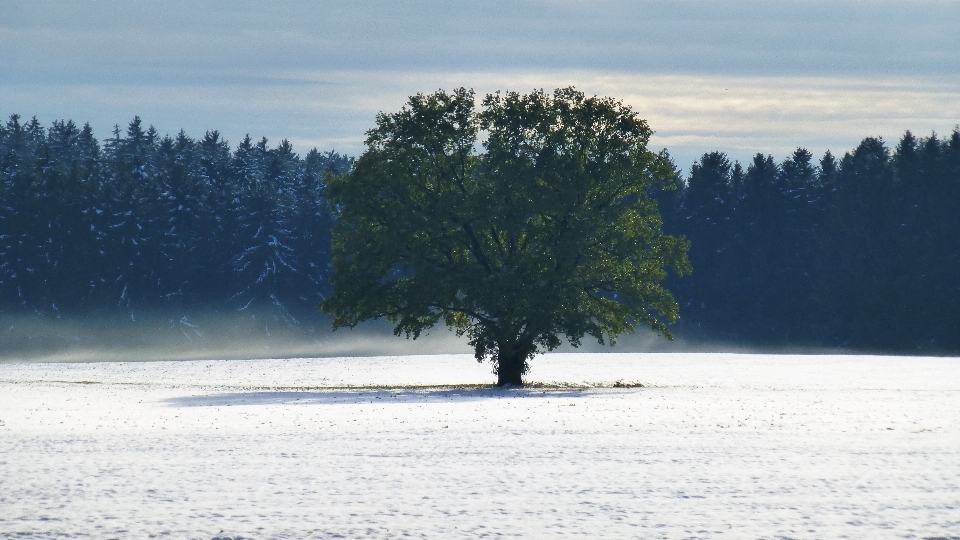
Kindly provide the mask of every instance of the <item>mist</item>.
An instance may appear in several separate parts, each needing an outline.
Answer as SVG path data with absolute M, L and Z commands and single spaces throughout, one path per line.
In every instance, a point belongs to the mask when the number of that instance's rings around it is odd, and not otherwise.
M 228 313 L 198 309 L 189 313 L 159 310 L 135 312 L 124 315 L 115 313 L 55 318 L 38 314 L 0 315 L 0 363 L 21 362 L 134 362 L 200 360 L 234 360 L 459 354 L 474 354 L 465 337 L 458 338 L 454 332 L 440 325 L 416 339 L 393 335 L 391 324 L 385 321 L 371 321 L 352 329 L 344 327 L 333 332 L 329 315 L 318 314 L 313 319 L 293 322 L 269 311 Z M 696 352 L 814 354 L 853 352 L 838 348 L 818 347 L 768 347 L 719 341 L 699 334 L 695 327 L 681 325 L 673 330 L 674 340 L 668 340 L 645 328 L 618 337 L 612 347 L 608 339 L 602 345 L 587 335 L 578 348 L 565 342 L 554 353 L 692 353 Z
M 0 362 L 19 361 L 52 362 L 149 361 L 216 359 L 240 359 L 458 353 L 469 352 L 469 347 L 449 331 L 434 332 L 417 340 L 409 340 L 393 336 L 388 326 L 374 322 L 357 328 L 332 331 L 329 318 L 318 314 L 314 320 L 292 322 L 268 311 L 241 314 L 199 310 L 190 313 L 155 310 L 128 315 L 108 314 L 56 318 L 38 315 L 0 315 Z

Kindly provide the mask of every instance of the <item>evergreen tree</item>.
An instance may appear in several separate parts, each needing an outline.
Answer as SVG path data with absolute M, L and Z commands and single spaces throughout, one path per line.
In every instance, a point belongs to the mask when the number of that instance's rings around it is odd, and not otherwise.
M 777 194 L 777 180 L 781 170 L 771 157 L 756 153 L 744 174 L 732 236 L 735 240 L 732 248 L 736 278 L 730 284 L 733 288 L 731 295 L 731 311 L 717 316 L 737 326 L 727 330 L 739 338 L 750 339 L 761 337 L 768 340 L 772 332 L 771 324 L 775 321 L 772 317 L 777 309 L 776 299 L 769 293 L 772 284 L 770 258 L 778 241 L 779 198 Z M 732 319 L 729 314 L 737 314 Z
M 265 138 L 255 145 L 251 145 L 248 137 L 241 145 L 237 154 L 237 161 L 243 172 L 243 189 L 240 196 L 239 236 L 244 246 L 232 259 L 237 287 L 234 297 L 238 299 L 243 310 L 250 307 L 271 307 L 277 316 L 287 321 L 296 321 L 289 309 L 286 294 L 296 282 L 295 275 L 298 271 L 300 254 L 296 252 L 293 224 L 295 187 L 300 179 L 301 171 L 299 160 L 288 141 L 284 140 L 276 149 L 269 149 Z
M 812 155 L 807 149 L 799 148 L 781 163 L 777 177 L 779 201 L 774 229 L 776 238 L 770 242 L 771 250 L 767 262 L 774 276 L 771 281 L 775 288 L 768 290 L 769 301 L 775 301 L 778 314 L 775 335 L 784 343 L 796 343 L 812 338 L 810 323 L 816 319 L 814 306 L 810 304 L 814 269 L 819 250 L 818 246 L 821 212 L 817 170 L 812 163 Z
M 47 269 L 49 258 L 43 249 L 50 246 L 44 235 L 45 231 L 42 225 L 42 210 L 46 189 L 43 178 L 41 157 L 45 152 L 45 132 L 35 117 L 26 124 L 21 124 L 19 115 L 12 115 L 4 129 L 3 145 L 0 149 L 0 169 L 2 173 L 3 205 L 0 211 L 0 254 L 4 255 L 1 265 L 5 305 L 33 310 L 43 307 L 39 299 L 44 296 L 46 279 L 43 275 Z
M 207 265 L 194 269 L 198 290 L 210 294 L 209 298 L 221 298 L 230 295 L 231 262 L 240 245 L 236 232 L 238 228 L 238 187 L 233 174 L 233 159 L 228 142 L 221 137 L 219 131 L 207 131 L 198 146 L 199 165 L 197 191 L 198 202 L 194 209 L 193 249 L 207 254 Z
M 684 218 L 680 223 L 679 232 L 690 238 L 699 238 L 700 242 L 691 244 L 689 255 L 692 266 L 698 269 L 699 279 L 677 284 L 678 295 L 694 300 L 683 306 L 690 317 L 709 326 L 717 322 L 711 315 L 717 313 L 716 307 L 729 301 L 730 289 L 723 286 L 732 269 L 733 255 L 729 250 L 731 237 L 730 223 L 736 198 L 733 189 L 732 166 L 726 154 L 719 152 L 705 153 L 693 166 L 683 193 L 681 208 Z
M 301 291 L 298 299 L 303 303 L 304 307 L 316 305 L 331 292 L 329 282 L 331 277 L 330 258 L 332 233 L 335 217 L 325 199 L 326 175 L 339 176 L 348 172 L 351 167 L 351 160 L 334 152 L 322 153 L 313 148 L 307 155 L 303 162 L 304 169 L 299 181 L 295 187 L 295 198 L 298 202 L 293 218 L 293 229 L 302 232 L 293 239 L 295 251 L 300 254 L 300 269 L 297 290 Z
M 43 168 L 45 179 L 38 224 L 45 229 L 47 244 L 43 250 L 47 259 L 44 296 L 38 299 L 43 305 L 57 312 L 62 308 L 76 308 L 89 302 L 90 283 L 93 278 L 91 269 L 96 267 L 99 254 L 89 252 L 96 235 L 88 220 L 89 209 L 95 204 L 98 169 L 96 162 L 100 150 L 88 125 L 81 130 L 71 121 L 56 121 L 48 131 Z

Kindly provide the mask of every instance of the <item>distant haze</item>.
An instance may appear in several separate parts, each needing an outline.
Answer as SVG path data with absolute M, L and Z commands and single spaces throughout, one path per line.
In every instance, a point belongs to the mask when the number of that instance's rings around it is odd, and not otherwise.
M 410 94 L 460 86 L 474 87 L 479 93 L 575 85 L 585 92 L 619 97 L 635 107 L 656 132 L 654 147 L 668 147 L 683 170 L 704 151 L 721 150 L 742 161 L 757 151 L 783 157 L 798 145 L 819 153 L 828 148 L 842 153 L 866 136 L 882 136 L 892 143 L 908 128 L 921 135 L 951 130 L 960 120 L 960 7 L 956 1 L 795 2 L 645 1 L 574 2 L 569 0 L 461 2 L 419 1 L 202 2 L 42 1 L 0 3 L 0 114 L 36 115 L 44 125 L 58 118 L 91 123 L 100 139 L 138 114 L 164 134 L 184 129 L 194 137 L 216 128 L 235 145 L 244 134 L 290 140 L 301 153 L 314 146 L 357 155 L 377 112 L 398 110 Z
M 35 315 L 0 315 L 0 362 L 60 362 L 147 361 L 218 359 L 307 358 L 332 357 L 455 354 L 473 354 L 466 338 L 460 338 L 440 324 L 416 340 L 393 336 L 390 325 L 384 321 L 367 322 L 356 329 L 330 330 L 329 318 L 319 315 L 313 320 L 292 325 L 276 319 L 269 313 L 218 313 L 200 308 L 192 310 L 189 315 L 173 311 L 138 311 L 134 314 L 112 314 L 57 318 Z M 586 336 L 578 349 L 564 343 L 557 352 L 632 353 L 645 352 L 711 352 L 756 353 L 775 351 L 779 353 L 843 353 L 849 351 L 833 348 L 747 347 L 729 343 L 706 342 L 684 328 L 674 328 L 675 340 L 669 341 L 646 328 L 638 328 L 636 333 L 620 336 L 614 348 Z
M 465 342 L 441 327 L 415 341 L 393 336 L 388 325 L 373 322 L 355 330 L 331 331 L 328 318 L 319 316 L 314 320 L 294 324 L 272 317 L 270 313 L 223 314 L 197 308 L 188 315 L 171 311 L 137 311 L 130 314 L 89 315 L 84 317 L 63 318 L 23 315 L 0 315 L 0 362 L 35 362 L 160 361 L 173 360 L 278 358 L 418 354 L 467 353 L 471 350 Z

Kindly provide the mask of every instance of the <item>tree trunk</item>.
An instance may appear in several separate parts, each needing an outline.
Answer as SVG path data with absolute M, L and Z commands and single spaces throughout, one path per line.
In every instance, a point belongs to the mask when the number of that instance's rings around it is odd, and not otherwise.
M 510 386 L 523 387 L 522 375 L 527 371 L 527 365 L 526 361 L 532 350 L 532 343 L 527 345 L 514 343 L 501 344 L 497 353 L 497 366 L 496 366 L 498 378 L 497 387 Z

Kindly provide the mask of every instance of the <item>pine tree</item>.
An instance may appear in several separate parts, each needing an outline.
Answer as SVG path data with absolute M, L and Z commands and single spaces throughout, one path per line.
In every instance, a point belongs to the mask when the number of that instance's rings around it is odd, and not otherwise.
M 109 166 L 106 179 L 106 208 L 108 223 L 104 271 L 107 277 L 105 290 L 117 305 L 129 308 L 139 303 L 149 302 L 154 297 L 150 293 L 159 289 L 157 269 L 161 262 L 156 244 L 160 236 L 162 218 L 157 210 L 157 201 L 161 198 L 157 179 L 156 156 L 158 137 L 153 127 L 143 130 L 140 118 L 136 116 L 126 130 L 125 136 L 121 137 L 119 127 L 115 127 L 113 137 L 104 145 Z
M 96 275 L 91 271 L 98 266 L 99 254 L 96 249 L 96 232 L 90 221 L 90 208 L 96 204 L 99 148 L 88 124 L 80 131 L 72 121 L 55 121 L 47 133 L 47 149 L 45 168 L 46 188 L 43 193 L 41 224 L 46 226 L 49 245 L 47 252 L 49 259 L 48 267 L 45 271 L 47 289 L 43 304 L 58 313 L 62 309 L 81 309 L 90 302 L 91 282 Z
M 293 219 L 295 202 L 295 190 L 301 171 L 300 163 L 289 142 L 285 140 L 275 149 L 269 149 L 265 138 L 252 147 L 248 138 L 239 148 L 236 159 L 244 174 L 242 181 L 244 188 L 240 196 L 239 237 L 245 246 L 232 258 L 238 288 L 234 295 L 243 309 L 254 307 L 270 309 L 274 316 L 288 322 L 295 322 L 296 318 L 288 307 L 288 293 L 295 282 L 299 264 L 299 254 L 295 250 Z
M 821 221 L 821 209 L 818 198 L 819 193 L 818 174 L 812 162 L 812 154 L 804 148 L 799 148 L 781 163 L 777 177 L 778 197 L 775 232 L 776 238 L 771 243 L 771 251 L 767 264 L 776 275 L 772 281 L 777 284 L 775 289 L 768 291 L 771 303 L 775 299 L 778 312 L 775 334 L 782 344 L 794 344 L 810 339 L 812 332 L 810 323 L 816 319 L 815 308 L 810 302 L 813 285 L 814 266 L 818 255 L 819 226 Z
M 36 118 L 25 124 L 21 124 L 19 115 L 12 115 L 4 131 L 3 146 L 0 150 L 0 166 L 3 200 L 0 214 L 0 252 L 4 256 L 0 264 L 4 293 L 4 305 L 33 310 L 42 308 L 45 285 L 44 271 L 48 265 L 49 255 L 45 250 L 49 248 L 42 223 L 43 203 L 45 189 L 41 156 L 45 154 L 45 133 Z

